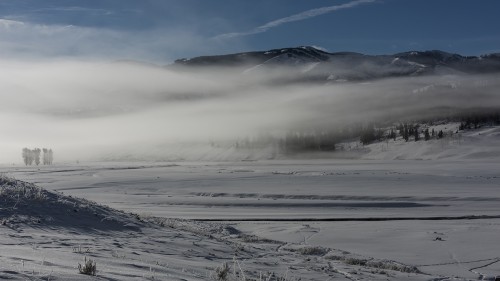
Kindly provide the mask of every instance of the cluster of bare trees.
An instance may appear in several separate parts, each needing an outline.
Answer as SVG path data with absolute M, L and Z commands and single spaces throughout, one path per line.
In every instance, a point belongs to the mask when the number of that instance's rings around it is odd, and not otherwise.
M 23 148 L 22 152 L 22 156 L 24 163 L 26 166 L 34 164 L 38 166 L 40 163 L 41 157 L 43 162 L 43 165 L 51 165 L 53 162 L 53 153 L 52 149 L 42 148 L 44 149 L 36 148 L 33 149 Z M 43 156 L 42 154 L 43 151 Z

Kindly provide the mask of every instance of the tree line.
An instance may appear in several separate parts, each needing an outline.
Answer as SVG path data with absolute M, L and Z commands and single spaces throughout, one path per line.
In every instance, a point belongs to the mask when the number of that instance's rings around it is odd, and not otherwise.
M 44 149 L 37 148 L 31 149 L 27 148 L 23 148 L 22 151 L 22 155 L 23 161 L 26 166 L 34 164 L 38 166 L 41 162 L 42 159 L 43 166 L 44 165 L 52 165 L 53 161 L 53 153 L 52 149 L 42 148 Z
M 247 138 L 238 141 L 233 145 L 237 149 L 260 149 L 272 145 L 281 153 L 291 153 L 317 151 L 335 151 L 338 144 L 345 142 L 352 142 L 359 141 L 360 144 L 365 145 L 380 141 L 396 140 L 399 138 L 407 142 L 412 141 L 428 141 L 434 139 L 443 139 L 464 130 L 471 129 L 476 129 L 482 126 L 487 126 L 500 125 L 500 113 L 494 112 L 495 113 L 488 112 L 484 113 L 471 113 L 467 115 L 457 116 L 453 118 L 439 118 L 435 120 L 426 120 L 407 122 L 385 122 L 380 124 L 374 123 L 356 123 L 333 126 L 322 130 L 306 129 L 301 129 L 290 131 L 282 136 L 262 136 L 251 139 Z M 444 131 L 440 129 L 432 128 L 435 124 L 439 124 L 443 122 L 461 122 L 458 131 Z M 343 149 L 343 145 L 337 148 Z
M 396 126 L 392 126 L 389 131 L 382 126 L 377 127 L 373 123 L 362 127 L 359 138 L 361 143 L 365 145 L 378 141 L 393 139 L 395 141 L 398 135 L 402 137 L 407 142 L 411 140 L 418 141 L 423 140 L 427 141 L 433 139 L 442 139 L 448 135 L 452 135 L 453 131 L 444 132 L 441 130 L 437 131 L 434 129 L 429 130 L 428 126 L 424 126 L 425 128 L 421 128 L 421 125 L 428 124 L 432 125 L 433 121 L 421 121 L 416 124 L 406 123 L 400 123 Z M 487 112 L 485 113 L 471 113 L 467 115 L 459 115 L 453 118 L 441 119 L 448 122 L 456 121 L 460 121 L 459 131 L 470 129 L 477 129 L 484 125 L 500 125 L 500 112 Z

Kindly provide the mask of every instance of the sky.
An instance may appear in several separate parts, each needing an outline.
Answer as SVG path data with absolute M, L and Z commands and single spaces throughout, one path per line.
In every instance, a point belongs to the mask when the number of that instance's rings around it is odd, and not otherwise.
M 500 51 L 500 16 L 500 0 L 318 0 L 310 1 L 288 0 L 105 0 L 0 0 L 0 58 L 26 60 L 62 59 L 93 60 L 138 60 L 160 64 L 168 64 L 180 58 L 309 45 L 320 47 L 332 52 L 343 51 L 352 51 L 370 54 L 390 54 L 404 51 L 437 49 L 467 55 L 476 55 Z

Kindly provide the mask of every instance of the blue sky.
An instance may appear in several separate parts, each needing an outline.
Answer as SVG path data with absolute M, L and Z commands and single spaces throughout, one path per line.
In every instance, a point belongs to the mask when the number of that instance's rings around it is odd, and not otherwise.
M 36 58 L 127 59 L 143 60 L 159 63 L 168 63 L 177 58 L 307 45 L 315 45 L 331 51 L 353 51 L 371 54 L 386 54 L 412 50 L 438 49 L 469 55 L 475 55 L 500 51 L 500 1 L 496 0 L 263 0 L 41 0 L 0 0 L 0 57 L 15 58 Z

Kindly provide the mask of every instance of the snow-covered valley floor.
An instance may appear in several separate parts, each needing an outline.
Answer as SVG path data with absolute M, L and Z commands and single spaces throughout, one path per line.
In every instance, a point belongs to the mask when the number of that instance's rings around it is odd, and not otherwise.
M 248 280 L 388 280 L 492 280 L 500 274 L 500 160 L 496 157 L 456 158 L 427 160 L 265 160 L 246 162 L 200 162 L 156 163 L 136 162 L 63 164 L 45 167 L 1 166 L 0 171 L 19 180 L 33 183 L 49 191 L 43 196 L 22 197 L 19 192 L 8 193 L 9 184 L 2 184 L 2 219 L 0 245 L 0 278 L 24 280 L 170 280 L 210 280 L 215 268 L 226 261 L 241 276 L 242 269 Z M 77 264 L 83 262 L 85 256 L 97 262 L 97 278 L 78 274 Z M 23 182 L 15 182 L 15 186 L 30 185 Z

